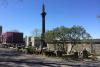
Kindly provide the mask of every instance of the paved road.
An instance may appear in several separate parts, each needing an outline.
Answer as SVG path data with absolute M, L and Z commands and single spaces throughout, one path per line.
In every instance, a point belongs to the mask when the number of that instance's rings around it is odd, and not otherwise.
M 78 62 L 74 61 L 58 61 L 60 62 L 56 61 L 55 62 L 56 58 L 55 60 L 50 58 L 43 58 L 45 57 L 40 58 L 39 56 L 32 55 L 28 55 L 20 53 L 19 53 L 14 49 L 8 49 L 0 48 L 0 67 L 99 67 L 100 66 L 100 62 L 96 61 L 97 62 L 82 62 L 76 61 Z

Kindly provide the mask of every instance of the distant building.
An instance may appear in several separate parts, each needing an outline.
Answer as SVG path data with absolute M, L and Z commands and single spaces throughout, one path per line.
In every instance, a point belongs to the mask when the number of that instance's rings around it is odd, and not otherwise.
M 14 31 L 16 32 L 12 31 L 14 32 L 8 32 L 2 33 L 2 26 L 0 26 L 0 46 L 4 46 L 4 44 L 7 46 L 13 46 L 11 45 L 17 46 L 22 45 L 20 46 L 24 46 L 25 42 L 23 37 L 23 33 L 21 32 Z
M 25 36 L 25 43 L 26 47 L 30 45 L 31 43 L 31 37 L 27 36 Z
M 25 41 L 26 47 L 30 45 L 34 46 L 32 47 L 40 48 L 41 44 L 41 39 L 39 37 L 35 37 L 31 36 L 30 37 L 26 36 L 25 39 Z
M 0 36 L 2 33 L 2 26 L 0 26 Z
M 17 32 L 5 32 L 7 33 L 3 33 L 2 36 L 2 44 L 24 44 L 23 35 L 23 33 Z
M 34 42 L 32 39 L 32 43 L 34 43 L 34 47 L 38 48 L 36 49 L 41 49 L 42 45 L 41 47 L 41 38 L 37 37 L 34 37 Z
M 2 43 L 2 26 L 0 26 L 0 43 Z

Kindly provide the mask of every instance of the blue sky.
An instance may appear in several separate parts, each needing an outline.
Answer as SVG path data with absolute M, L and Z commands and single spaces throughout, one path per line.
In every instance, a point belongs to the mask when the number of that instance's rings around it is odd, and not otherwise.
M 100 15 L 100 0 L 47 0 L 45 1 L 46 5 L 46 13 L 47 11 L 46 20 L 46 29 L 49 30 L 47 29 L 52 29 L 59 26 L 63 26 L 70 27 L 74 25 L 80 25 L 84 27 L 87 31 L 89 33 L 95 38 L 100 38 L 100 18 L 97 18 L 98 15 Z M 20 30 L 18 31 L 24 32 L 25 35 L 31 35 L 32 33 L 32 29 L 33 31 L 36 27 L 37 28 L 41 30 L 41 17 L 40 13 L 41 13 L 42 0 L 8 0 L 8 3 L 7 0 L 0 0 L 0 25 L 4 26 L 3 27 L 3 32 L 9 31 L 15 29 Z

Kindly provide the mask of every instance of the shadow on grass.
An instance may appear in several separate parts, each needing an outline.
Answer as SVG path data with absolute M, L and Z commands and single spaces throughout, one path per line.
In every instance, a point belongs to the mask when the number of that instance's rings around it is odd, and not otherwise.
M 6 61 L 3 61 L 3 63 L 2 62 L 1 60 L 0 63 L 1 63 L 3 64 L 0 64 L 0 66 L 6 67 L 42 67 L 40 66 L 45 67 L 43 66 L 52 67 L 61 67 L 59 64 L 55 63 L 45 63 L 41 61 L 35 61 L 31 62 L 26 60 L 20 60 L 14 61 L 16 60 L 8 61 L 10 60 Z M 23 65 L 24 63 L 24 66 Z

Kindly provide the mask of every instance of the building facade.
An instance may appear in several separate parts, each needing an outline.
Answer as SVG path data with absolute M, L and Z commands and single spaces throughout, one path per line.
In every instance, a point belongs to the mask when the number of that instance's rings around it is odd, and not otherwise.
M 0 36 L 2 33 L 2 26 L 0 26 Z
M 0 26 L 0 43 L 2 43 L 2 26 Z
M 39 47 L 40 49 L 41 43 L 41 39 L 39 37 L 29 36 L 30 37 L 26 36 L 25 39 L 25 41 L 26 47 L 30 45 L 38 49 Z
M 23 35 L 23 33 L 17 32 L 5 32 L 7 33 L 3 33 L 2 36 L 2 44 L 14 44 L 12 45 L 19 44 L 24 44 Z
M 31 41 L 31 37 L 29 36 L 25 36 L 25 46 L 28 47 L 30 45 L 32 45 Z

